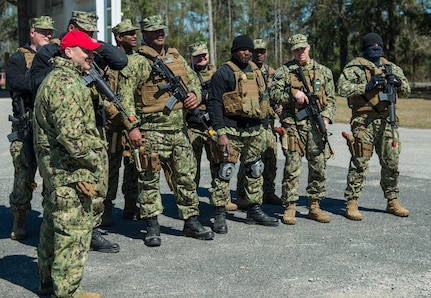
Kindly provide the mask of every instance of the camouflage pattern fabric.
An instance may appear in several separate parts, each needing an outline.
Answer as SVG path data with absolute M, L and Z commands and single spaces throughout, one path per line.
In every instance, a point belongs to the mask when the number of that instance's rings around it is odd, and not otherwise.
M 264 128 L 264 133 L 265 145 L 264 150 L 262 154 L 262 160 L 264 164 L 263 181 L 263 192 L 275 193 L 275 181 L 277 169 L 276 162 L 277 164 L 277 152 L 278 148 L 277 144 L 277 140 L 271 125 L 267 126 L 269 127 Z M 237 177 L 237 197 L 244 197 L 244 193 L 243 191 L 245 183 L 244 181 L 245 177 L 245 169 L 243 164 L 241 162 Z
M 380 161 L 381 169 L 381 179 L 380 184 L 386 199 L 393 199 L 399 197 L 399 191 L 398 182 L 399 172 L 398 168 L 401 149 L 398 130 L 395 128 L 395 137 L 398 143 L 396 147 L 391 146 L 392 141 L 391 126 L 386 120 L 381 117 L 362 115 L 357 115 L 351 119 L 351 130 L 354 137 L 361 137 L 362 143 L 374 146 L 376 152 Z M 355 58 L 346 65 L 342 72 L 338 81 L 338 92 L 340 96 L 347 97 L 364 94 L 367 81 L 364 69 L 359 60 Z M 349 167 L 347 178 L 347 185 L 344 195 L 346 199 L 360 198 L 361 192 L 365 184 L 369 166 L 370 157 L 351 157 Z M 397 93 L 402 96 L 407 96 L 411 90 L 408 81 L 401 68 L 391 62 L 392 73 L 396 75 L 402 82 L 401 86 L 397 88 Z
M 45 29 L 52 30 L 56 30 L 54 27 L 54 23 L 53 19 L 49 16 L 39 16 L 41 17 L 33 18 L 30 21 L 30 28 Z
M 19 210 L 24 210 L 28 211 L 31 210 L 31 201 L 33 193 L 33 187 L 34 179 L 37 169 L 37 165 L 34 159 L 34 152 L 31 140 L 30 142 L 17 140 L 10 144 L 10 151 L 14 168 L 14 179 L 13 190 L 9 196 L 10 207 L 12 212 Z M 34 160 L 34 163 L 29 161 Z
M 95 208 L 94 200 L 99 201 L 106 196 L 107 184 L 107 168 L 108 158 L 106 150 L 107 143 L 102 140 L 96 125 L 95 115 L 91 98 L 90 89 L 82 85 L 80 67 L 71 61 L 56 56 L 54 60 L 54 69 L 43 82 L 39 88 L 35 102 L 35 115 L 33 125 L 35 150 L 41 175 L 48 189 L 44 195 L 44 216 L 40 234 L 40 242 L 38 248 L 38 259 L 41 285 L 52 283 L 55 295 L 59 297 L 79 297 L 83 291 L 80 285 L 89 248 L 94 221 L 93 209 Z M 76 182 L 85 182 L 95 186 L 96 196 L 90 197 L 76 191 Z
M 147 131 L 145 141 L 146 153 L 157 152 L 161 162 L 168 164 L 172 170 L 172 176 L 173 190 L 178 208 L 178 214 L 181 219 L 186 219 L 195 215 L 199 215 L 198 203 L 199 201 L 194 180 L 196 173 L 196 163 L 191 145 L 187 135 L 187 130 L 184 126 L 182 130 L 173 130 L 169 132 Z M 160 191 L 160 172 L 153 173 L 150 169 L 140 174 L 138 182 L 140 192 L 139 196 L 140 210 L 141 217 L 148 218 L 162 213 L 163 209 Z
M 137 182 L 139 174 L 134 163 L 130 159 L 129 157 L 123 157 L 123 149 L 121 141 L 121 137 L 123 133 L 123 127 L 121 127 L 110 125 L 107 130 L 107 140 L 109 144 L 108 148 L 109 164 L 109 177 L 108 190 L 106 200 L 115 200 L 117 194 L 119 181 L 119 171 L 123 161 L 124 169 L 122 187 L 122 191 L 124 195 L 124 198 L 138 198 L 138 189 Z M 114 137 L 114 134 L 117 138 L 116 142 L 117 144 L 116 148 L 112 148 L 112 140 Z
M 324 143 L 322 137 L 317 128 L 317 124 L 312 122 L 307 118 L 301 121 L 296 121 L 292 112 L 284 109 L 280 121 L 284 127 L 290 130 L 292 124 L 295 128 L 294 136 L 306 145 L 305 150 L 305 156 L 308 161 L 308 184 L 306 188 L 308 199 L 323 199 L 326 188 L 326 162 L 330 155 L 328 148 Z M 283 153 L 286 158 L 282 186 L 282 199 L 289 202 L 299 200 L 299 180 L 302 161 L 302 155 L 297 151 L 293 151 L 283 148 Z M 283 105 L 283 107 L 288 106 L 290 100 L 291 92 L 290 72 L 299 66 L 295 63 L 291 63 L 289 67 L 284 65 L 277 69 L 274 75 L 270 90 L 271 98 L 271 102 Z M 327 105 L 322 108 L 321 116 L 327 118 L 331 124 L 335 113 L 335 88 L 332 73 L 328 68 L 311 59 L 309 63 L 303 67 L 304 71 L 317 68 L 320 75 L 320 81 L 325 90 L 327 99 Z M 303 41 L 301 36 L 297 36 L 297 43 L 301 44 Z
M 210 169 L 212 180 L 213 180 L 217 177 L 217 173 L 215 169 L 215 165 L 212 148 L 210 142 L 216 143 L 211 138 L 208 132 L 205 128 L 189 127 L 188 130 L 188 134 L 193 150 L 197 165 L 197 169 L 196 174 L 194 181 L 195 181 L 197 187 L 199 187 L 201 167 L 202 153 L 205 148 L 206 155 L 209 162 Z M 218 146 L 214 144 L 216 148 Z
M 159 158 L 162 163 L 168 163 L 173 172 L 172 181 L 180 218 L 185 219 L 199 214 L 198 205 L 199 201 L 194 180 L 196 173 L 196 164 L 193 154 L 193 150 L 187 135 L 186 118 L 187 110 L 183 109 L 172 110 L 168 116 L 162 112 L 144 114 L 141 109 L 135 107 L 135 94 L 150 78 L 152 70 L 149 60 L 143 56 L 138 54 L 133 60 L 129 60 L 128 65 L 120 72 L 118 88 L 118 94 L 123 97 L 123 103 L 129 115 L 136 115 L 140 124 L 140 129 L 146 132 L 145 143 L 147 153 L 158 152 Z M 139 175 L 138 183 L 141 218 L 147 218 L 160 214 L 163 210 L 159 185 L 160 172 L 145 171 Z M 184 57 L 179 57 L 186 71 L 189 91 L 195 93 L 200 102 L 201 95 L 199 81 L 195 73 L 188 65 Z
M 229 127 L 224 128 L 229 141 L 230 148 L 240 153 L 240 163 L 244 166 L 261 159 L 261 155 L 264 150 L 265 140 L 264 128 L 261 125 L 244 129 Z M 247 173 L 247 169 L 244 169 L 244 178 L 238 176 L 238 179 L 243 179 L 244 183 L 245 197 L 248 203 L 262 205 L 263 190 L 262 192 L 263 179 L 262 175 L 256 179 Z M 210 201 L 213 206 L 224 206 L 231 201 L 230 194 L 229 181 L 226 181 L 218 177 L 214 180 L 214 184 L 210 191 Z

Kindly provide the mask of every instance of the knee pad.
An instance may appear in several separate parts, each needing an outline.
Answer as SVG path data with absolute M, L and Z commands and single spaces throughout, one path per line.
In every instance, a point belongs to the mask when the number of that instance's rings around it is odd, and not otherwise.
M 249 169 L 250 173 L 250 174 L 253 178 L 257 178 L 261 176 L 263 174 L 264 170 L 264 164 L 262 160 L 260 158 L 258 161 L 248 164 Z
M 224 180 L 229 181 L 233 175 L 235 170 L 235 164 L 227 162 L 228 163 L 221 163 L 220 166 L 218 173 L 219 178 L 223 179 Z

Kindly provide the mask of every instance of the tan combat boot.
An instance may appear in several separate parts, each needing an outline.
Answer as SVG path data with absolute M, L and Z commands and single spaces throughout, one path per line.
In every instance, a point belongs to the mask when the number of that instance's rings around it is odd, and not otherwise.
M 237 204 L 230 202 L 228 202 L 225 207 L 225 210 L 228 211 L 236 211 L 238 208 Z
M 263 203 L 277 205 L 283 205 L 283 201 L 273 192 L 265 192 L 263 196 Z
M 14 218 L 13 229 L 11 233 L 11 239 L 14 240 L 21 240 L 25 239 L 26 235 L 26 210 L 16 210 L 18 211 L 14 211 Z
M 345 216 L 349 219 L 357 221 L 361 221 L 362 219 L 362 214 L 359 212 L 358 207 L 358 203 L 357 199 L 349 199 L 346 204 Z
M 93 293 L 85 291 L 84 291 L 82 295 L 81 294 L 80 298 L 102 298 L 102 295 L 98 293 Z
M 291 225 L 295 225 L 296 223 L 296 203 L 294 200 L 293 202 L 289 202 L 286 204 L 286 208 L 283 215 L 282 221 L 284 224 Z
M 125 198 L 125 203 L 123 213 L 123 219 L 127 219 L 138 220 L 140 217 L 140 210 L 136 205 L 136 201 L 133 197 L 133 199 L 129 198 Z
M 309 200 L 309 211 L 308 218 L 322 223 L 329 223 L 330 221 L 330 216 L 320 209 L 320 206 L 319 201 L 321 200 L 313 199 L 311 200 Z
M 403 207 L 400 203 L 398 199 L 390 199 L 389 201 L 388 199 L 387 205 L 386 212 L 397 216 L 404 217 L 408 217 L 409 215 L 409 211 Z
M 112 200 L 107 200 L 105 199 L 103 203 L 104 205 L 104 211 L 102 215 L 102 219 L 101 226 L 104 227 L 109 227 L 113 225 L 113 207 Z

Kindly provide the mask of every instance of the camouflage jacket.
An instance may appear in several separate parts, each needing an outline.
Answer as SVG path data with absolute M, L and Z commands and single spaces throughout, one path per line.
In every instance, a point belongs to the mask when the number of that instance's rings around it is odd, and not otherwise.
M 347 98 L 352 96 L 365 94 L 365 86 L 367 83 L 366 72 L 363 66 L 357 58 L 355 58 L 346 65 L 343 70 L 341 74 L 337 83 L 338 90 L 338 94 L 343 97 Z M 394 64 L 390 62 L 390 64 L 392 67 L 392 73 L 399 77 L 403 84 L 397 89 L 399 95 L 404 96 L 408 96 L 410 93 L 410 87 L 408 81 L 403 72 L 401 68 Z M 374 66 L 373 62 L 366 60 L 370 64 L 370 68 Z M 380 63 L 382 69 L 383 67 L 383 63 Z
M 148 113 L 143 113 L 135 104 L 135 100 L 139 102 L 141 100 L 137 93 L 141 86 L 151 79 L 152 75 L 152 69 L 150 60 L 138 53 L 129 56 L 129 63 L 120 73 L 118 85 L 118 95 L 122 96 L 125 109 L 131 115 L 136 115 L 142 130 L 160 130 L 169 131 L 182 129 L 186 124 L 186 119 L 187 109 L 172 110 L 168 116 L 162 112 Z M 195 73 L 190 67 L 185 59 L 181 56 L 181 60 L 187 74 L 188 84 L 187 86 L 190 92 L 194 92 L 200 103 L 201 98 L 201 92 L 199 80 Z
M 36 154 L 40 157 L 49 153 L 49 159 L 43 159 L 39 165 L 42 173 L 52 173 L 52 176 L 42 178 L 49 179 L 53 187 L 70 184 L 79 181 L 89 182 L 97 185 L 100 172 L 105 169 L 102 161 L 107 159 L 107 145 L 105 141 L 101 140 L 99 132 L 96 126 L 95 115 L 90 90 L 82 82 L 82 72 L 80 67 L 72 61 L 57 56 L 54 60 L 54 68 L 39 87 L 35 101 L 35 109 L 33 125 L 34 129 L 34 142 Z
M 273 77 L 270 89 L 271 103 L 278 104 L 285 106 L 289 105 L 292 99 L 292 86 L 290 80 L 290 73 L 298 68 L 298 64 L 291 61 L 282 66 L 277 69 Z M 333 76 L 331 70 L 325 66 L 316 62 L 315 60 L 311 59 L 309 63 L 302 67 L 305 72 L 310 71 L 314 68 L 318 70 L 321 84 L 324 88 L 326 97 L 326 105 L 322 109 L 321 115 L 326 118 L 332 123 L 335 113 L 336 107 L 335 88 Z M 293 124 L 295 122 L 293 118 L 286 115 L 288 111 L 284 109 L 280 120 L 289 124 Z

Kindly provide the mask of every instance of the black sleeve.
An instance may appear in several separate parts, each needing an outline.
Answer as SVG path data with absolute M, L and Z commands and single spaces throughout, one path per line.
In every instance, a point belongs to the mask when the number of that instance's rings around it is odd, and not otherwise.
M 27 93 L 31 93 L 28 75 L 28 70 L 27 68 L 24 53 L 17 51 L 9 58 L 5 66 L 6 80 L 9 91 L 14 92 Z
M 59 54 L 59 46 L 56 44 L 49 44 L 40 48 L 37 52 L 34 58 L 30 72 L 30 84 L 31 90 L 34 95 L 37 93 L 37 90 L 43 80 L 48 74 L 52 70 L 53 64 L 49 60 L 53 57 Z
M 113 70 L 121 70 L 127 65 L 128 61 L 127 55 L 117 47 L 114 46 L 108 43 L 102 42 L 103 41 L 98 41 L 98 42 L 103 44 L 103 49 L 95 59 L 96 59 L 96 63 L 100 65 L 98 60 L 101 59 L 106 64 Z
M 209 95 L 208 99 L 207 108 L 210 118 L 211 124 L 215 130 L 223 128 L 226 126 L 224 119 L 223 94 L 227 91 L 233 90 L 231 81 L 233 80 L 233 84 L 235 85 L 235 81 L 233 73 L 227 66 L 223 65 L 214 74 L 211 79 L 211 86 L 209 91 Z

